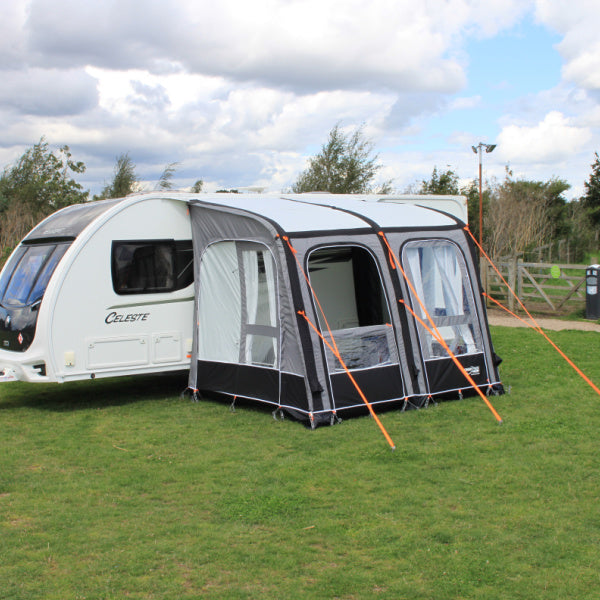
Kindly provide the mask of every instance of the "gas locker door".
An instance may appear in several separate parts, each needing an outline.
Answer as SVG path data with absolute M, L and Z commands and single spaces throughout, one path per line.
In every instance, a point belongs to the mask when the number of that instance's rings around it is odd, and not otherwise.
M 159 364 L 163 363 L 178 362 L 183 359 L 182 352 L 182 336 L 180 332 L 166 332 L 164 333 L 156 333 L 152 334 L 152 361 Z

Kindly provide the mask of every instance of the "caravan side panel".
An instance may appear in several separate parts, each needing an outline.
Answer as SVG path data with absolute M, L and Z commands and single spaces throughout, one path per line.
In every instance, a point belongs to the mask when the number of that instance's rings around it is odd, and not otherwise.
M 150 291 L 146 288 L 126 288 L 126 284 L 115 277 L 114 268 L 115 241 L 126 241 L 130 249 L 139 246 L 145 251 L 154 247 L 168 247 L 175 241 L 189 240 L 188 260 L 192 261 L 190 224 L 186 203 L 162 199 L 147 199 L 126 206 L 99 224 L 81 244 L 63 276 L 53 283 L 54 302 L 48 307 L 50 327 L 49 345 L 51 362 L 48 370 L 58 381 L 95 377 L 184 369 L 188 367 L 192 335 L 193 290 L 191 263 L 189 283 L 186 287 L 172 291 Z M 157 264 L 146 259 L 149 268 Z

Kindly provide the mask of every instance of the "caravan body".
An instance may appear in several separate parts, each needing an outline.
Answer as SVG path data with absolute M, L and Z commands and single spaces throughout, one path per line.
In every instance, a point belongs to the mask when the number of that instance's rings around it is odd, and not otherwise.
M 258 400 L 314 424 L 331 421 L 335 416 L 364 409 L 361 393 L 375 406 L 420 406 L 436 395 L 467 392 L 472 386 L 422 321 L 430 314 L 440 334 L 477 386 L 496 392 L 501 390 L 474 258 L 461 221 L 449 215 L 413 205 L 369 201 L 373 198 L 314 194 L 279 197 L 199 198 L 190 201 L 195 258 L 196 312 L 189 388 Z
M 0 276 L 0 374 L 3 380 L 16 379 L 33 382 L 63 381 L 184 369 L 189 365 L 193 303 L 193 279 L 191 233 L 186 203 L 156 195 L 140 195 L 117 200 L 109 200 L 71 206 L 54 213 L 31 231 L 12 254 Z

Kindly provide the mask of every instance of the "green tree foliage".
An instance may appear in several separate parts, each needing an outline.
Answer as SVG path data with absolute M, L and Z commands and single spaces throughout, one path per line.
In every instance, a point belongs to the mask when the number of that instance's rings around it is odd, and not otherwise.
M 584 182 L 585 189 L 585 193 L 582 199 L 584 208 L 588 211 L 589 217 L 593 224 L 596 226 L 600 225 L 600 157 L 596 151 L 594 163 L 591 165 L 592 171 L 587 182 Z
M 65 145 L 52 152 L 43 136 L 39 142 L 25 152 L 14 166 L 5 168 L 0 179 L 0 247 L 2 251 L 0 260 L 4 260 L 9 252 L 31 228 L 43 218 L 59 209 L 72 204 L 84 202 L 88 199 L 89 192 L 73 179 L 73 175 L 84 173 L 86 168 L 83 162 L 73 160 L 69 147 Z
M 309 167 L 300 174 L 292 189 L 294 193 L 313 192 L 320 191 L 334 193 L 365 193 L 370 191 L 373 180 L 381 165 L 377 164 L 378 155 L 373 155 L 373 145 L 371 141 L 365 138 L 362 127 L 347 135 L 342 132 L 338 124 L 330 131 L 328 141 L 323 145 L 320 153 L 309 159 Z
M 156 188 L 160 190 L 167 190 L 173 188 L 173 184 L 172 180 L 177 168 L 178 163 L 174 162 L 167 165 L 164 169 L 160 177 Z
M 571 228 L 571 232 L 568 239 L 569 247 L 569 256 L 570 262 L 580 263 L 588 259 L 589 254 L 595 257 L 594 262 L 598 256 L 597 250 L 598 246 L 598 227 L 591 222 L 588 209 L 584 205 L 583 199 L 570 201 L 567 205 L 568 216 L 567 218 Z
M 457 174 L 453 170 L 449 169 L 444 172 L 439 172 L 435 166 L 430 180 L 422 180 L 421 187 L 418 193 L 422 195 L 457 195 L 460 193 L 458 184 L 459 178 Z
M 479 194 L 479 184 L 478 180 L 473 180 L 460 189 L 460 194 L 466 196 L 468 213 L 469 227 L 476 239 L 479 240 L 480 201 Z M 491 192 L 489 186 L 482 186 L 481 209 L 484 228 L 483 238 L 487 238 L 486 229 L 489 229 L 489 221 L 488 217 Z
M 117 157 L 112 181 L 103 188 L 100 194 L 94 196 L 94 200 L 110 198 L 119 198 L 124 197 L 133 192 L 139 191 L 140 187 L 139 181 L 135 172 L 135 165 L 127 152 Z
M 570 189 L 570 185 L 564 180 L 555 177 L 546 182 L 538 182 L 544 191 L 546 206 L 551 224 L 551 234 L 554 239 L 561 238 L 570 235 L 572 229 L 570 223 L 566 197 L 564 195 L 567 190 Z
M 194 193 L 199 193 L 203 190 L 204 183 L 202 179 L 200 179 L 195 182 L 191 188 L 191 192 Z

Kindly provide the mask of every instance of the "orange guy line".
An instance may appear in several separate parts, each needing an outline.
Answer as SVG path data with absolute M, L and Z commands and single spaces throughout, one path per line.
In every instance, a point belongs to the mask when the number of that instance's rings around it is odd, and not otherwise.
M 518 316 L 489 295 L 484 294 L 486 298 L 490 299 L 493 302 L 508 313 L 516 318 L 532 329 L 540 333 L 561 356 L 578 374 L 599 396 L 600 394 L 600 390 L 583 372 L 553 341 L 543 330 L 539 325 L 534 326 Z
M 494 270 L 523 309 L 531 320 L 533 325 L 522 319 L 505 307 L 500 303 L 486 294 L 484 295 L 494 302 L 507 312 L 515 317 L 542 335 L 559 354 L 578 374 L 599 396 L 600 390 L 558 346 L 552 341 L 532 315 L 530 313 L 515 292 L 510 286 L 491 259 L 485 252 L 471 232 L 467 224 L 464 229 L 467 231 L 472 239 Z

